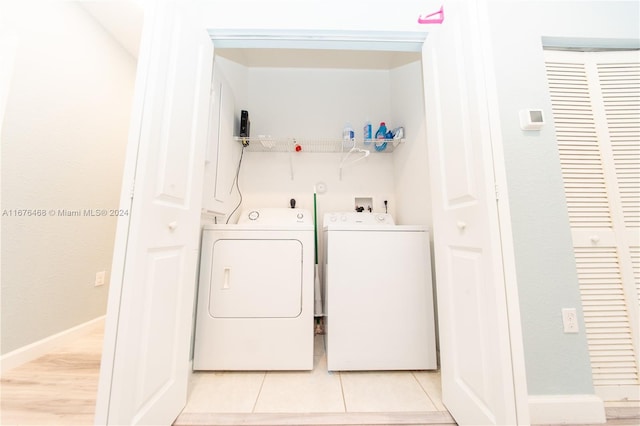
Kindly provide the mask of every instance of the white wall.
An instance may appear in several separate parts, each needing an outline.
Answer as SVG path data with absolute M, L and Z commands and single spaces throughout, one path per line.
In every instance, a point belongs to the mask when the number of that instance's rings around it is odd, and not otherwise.
M 249 87 L 250 111 L 252 115 L 252 135 L 261 134 L 301 138 L 340 139 L 345 122 L 350 122 L 358 136 L 362 139 L 362 128 L 367 117 L 374 123 L 384 120 L 389 121 L 390 113 L 389 72 L 385 71 L 322 69 L 254 69 L 250 72 Z M 341 180 L 339 174 L 340 154 L 313 154 L 303 152 L 294 154 L 294 180 L 290 175 L 289 155 L 272 156 L 268 153 L 255 153 L 247 156 L 247 161 L 243 166 L 243 180 L 245 184 L 247 205 L 261 204 L 268 201 L 264 198 L 276 193 L 283 201 L 282 206 L 287 206 L 290 198 L 300 199 L 299 207 L 313 209 L 312 197 L 314 185 L 318 182 L 325 182 L 328 191 L 318 197 L 319 218 L 327 210 L 354 210 L 354 196 L 368 196 L 375 197 L 373 209 L 383 211 L 382 199 L 388 199 L 393 207 L 393 192 L 392 157 L 388 154 L 372 153 L 370 157 L 343 169 Z
M 394 152 L 394 174 L 396 201 L 397 206 L 396 219 L 399 223 L 412 224 L 419 224 L 428 226 L 432 225 L 430 186 L 428 164 L 424 94 L 422 82 L 422 71 L 421 60 L 392 70 L 391 75 L 391 88 L 392 96 L 391 111 L 394 122 L 402 123 L 406 131 L 406 143 Z
M 364 121 L 370 118 L 376 131 L 379 121 L 386 120 L 392 127 L 391 114 L 390 72 L 385 70 L 321 69 L 295 68 L 249 68 L 245 88 L 240 80 L 230 81 L 234 86 L 234 93 L 247 94 L 246 105 L 236 99 L 237 111 L 245 107 L 250 112 L 252 136 L 263 135 L 316 139 L 340 139 L 345 122 L 351 123 L 361 140 Z M 390 213 L 396 213 L 393 162 L 393 153 L 372 153 L 370 157 L 344 169 L 340 178 L 339 167 L 342 154 L 303 152 L 293 154 L 293 163 L 289 154 L 277 153 L 245 152 L 239 181 L 243 196 L 243 208 L 288 206 L 290 198 L 296 198 L 298 207 L 313 210 L 313 187 L 320 181 L 326 184 L 327 192 L 318 196 L 318 210 L 320 219 L 325 211 L 353 210 L 355 196 L 373 197 L 375 211 L 384 211 L 384 200 L 388 201 Z M 224 59 L 219 64 L 229 76 L 232 63 L 237 77 L 238 65 Z M 293 180 L 291 176 L 291 164 L 293 164 Z M 403 125 L 398 117 L 398 125 Z
M 108 286 L 94 287 L 95 272 L 107 270 L 106 284 L 109 280 L 116 217 L 61 217 L 57 210 L 108 209 L 117 208 L 135 74 L 136 61 L 79 6 L 70 2 L 52 2 L 25 9 L 25 14 L 11 19 L 20 30 L 2 130 L 2 213 L 20 209 L 39 209 L 48 213 L 46 217 L 14 217 L 9 213 L 2 217 L 2 282 L 1 293 L 2 354 L 6 353 L 102 315 L 105 311 Z
M 202 17 L 206 27 L 216 29 L 248 29 L 296 31 L 300 29 L 325 32 L 338 31 L 413 31 L 426 32 L 427 26 L 418 24 L 418 17 L 438 11 L 442 4 L 442 0 L 370 0 L 365 2 L 337 0 L 274 0 L 270 1 L 258 0 L 210 0 L 202 4 Z
M 563 334 L 561 308 L 576 307 L 582 318 L 582 313 L 566 205 L 543 58 L 543 37 L 564 41 L 565 46 L 584 47 L 640 47 L 640 4 L 636 1 L 547 2 L 543 1 L 492 1 L 490 11 L 492 44 L 505 155 L 519 292 L 529 395 L 592 394 L 593 390 L 584 326 L 579 334 Z M 548 123 L 540 132 L 526 132 L 519 129 L 518 110 L 527 108 L 542 108 Z

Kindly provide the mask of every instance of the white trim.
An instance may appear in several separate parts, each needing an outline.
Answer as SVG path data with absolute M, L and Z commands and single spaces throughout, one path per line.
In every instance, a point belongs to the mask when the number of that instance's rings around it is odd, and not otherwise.
M 551 395 L 529 396 L 529 407 L 531 424 L 591 424 L 606 423 L 606 418 L 604 403 L 601 398 L 596 395 Z
M 379 51 L 421 52 L 422 45 L 427 35 L 425 32 L 375 31 L 332 31 L 302 30 L 298 31 L 290 30 L 253 30 L 243 29 L 239 30 L 209 29 L 209 34 L 214 43 L 215 48 L 254 48 L 325 49 Z
M 216 426 L 249 424 L 267 426 L 281 426 L 294 425 L 298 426 L 311 425 L 409 425 L 423 424 L 456 425 L 455 420 L 447 411 L 430 411 L 428 412 L 409 412 L 337 413 L 204 413 L 181 413 L 173 424 L 179 426 Z
M 603 399 L 603 401 L 640 401 L 640 385 L 610 385 L 608 386 L 594 386 L 596 395 Z
M 104 320 L 105 315 L 99 317 L 45 338 L 5 354 L 0 357 L 0 372 L 3 374 L 8 371 L 44 355 L 57 347 L 73 341 L 89 332 L 93 326 Z

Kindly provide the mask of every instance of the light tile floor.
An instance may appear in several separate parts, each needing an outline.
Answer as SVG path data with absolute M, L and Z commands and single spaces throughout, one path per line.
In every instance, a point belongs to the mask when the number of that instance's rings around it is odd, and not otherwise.
M 363 413 L 386 412 L 421 412 L 446 411 L 441 399 L 440 386 L 440 373 L 435 371 L 377 372 L 327 372 L 323 335 L 317 335 L 315 343 L 316 350 L 313 371 L 291 372 L 196 372 L 192 377 L 188 401 L 183 413 Z

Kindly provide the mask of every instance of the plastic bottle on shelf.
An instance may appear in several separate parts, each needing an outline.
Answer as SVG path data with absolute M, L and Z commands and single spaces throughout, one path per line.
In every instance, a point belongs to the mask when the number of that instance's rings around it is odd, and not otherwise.
M 386 139 L 387 130 L 385 122 L 382 122 L 381 121 L 380 126 L 375 135 L 375 138 L 378 139 Z
M 375 150 L 379 152 L 383 151 L 387 148 L 387 144 L 386 140 L 388 137 L 387 135 L 388 131 L 385 122 L 381 122 L 378 130 L 375 136 L 376 141 L 374 145 Z
M 343 131 L 343 147 L 345 148 L 349 148 L 353 147 L 354 143 L 355 137 L 354 131 L 350 123 L 346 123 L 344 128 Z
M 368 119 L 365 123 L 363 130 L 364 140 L 364 144 L 368 145 L 371 144 L 373 135 L 372 132 L 372 125 L 371 123 Z

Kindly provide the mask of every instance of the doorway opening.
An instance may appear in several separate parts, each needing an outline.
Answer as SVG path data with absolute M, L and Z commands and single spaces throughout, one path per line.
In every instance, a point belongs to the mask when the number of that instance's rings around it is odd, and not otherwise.
M 306 49 L 224 48 L 215 49 L 214 73 L 221 72 L 231 90 L 231 113 L 216 119 L 234 123 L 217 135 L 216 159 L 211 161 L 210 179 L 205 184 L 205 194 L 224 194 L 225 200 L 205 199 L 205 210 L 225 214 L 240 200 L 232 186 L 243 146 L 237 140 L 241 109 L 250 111 L 252 137 L 263 137 L 267 140 L 286 138 L 315 141 L 341 138 L 345 123 L 350 122 L 356 133 L 355 139 L 362 139 L 362 125 L 368 121 L 376 126 L 381 120 L 404 129 L 406 140 L 385 152 L 374 153 L 365 161 L 341 173 L 338 166 L 343 155 L 342 149 L 314 152 L 303 143 L 300 155 L 274 151 L 263 145 L 245 150 L 238 178 L 242 193 L 242 207 L 283 207 L 293 197 L 299 206 L 311 208 L 313 187 L 320 181 L 326 189 L 318 198 L 318 219 L 330 211 L 348 211 L 354 206 L 354 197 L 366 195 L 372 202 L 374 211 L 391 213 L 398 224 L 432 225 L 428 178 L 421 51 Z M 239 422 L 248 416 L 267 415 L 305 415 L 295 421 L 315 422 L 320 417 L 332 416 L 345 422 L 367 423 L 394 413 L 398 419 L 416 418 L 423 422 L 453 423 L 441 400 L 439 371 L 331 372 L 327 370 L 324 336 L 318 333 L 315 337 L 314 369 L 309 372 L 194 372 L 191 376 L 189 398 L 177 424 L 203 416 Z M 202 225 L 224 219 L 210 214 L 202 217 Z M 371 253 L 371 260 L 384 259 L 384 253 Z M 324 243 L 319 232 L 319 254 Z

